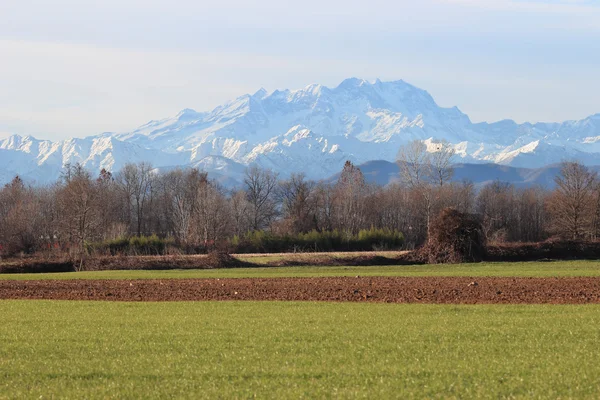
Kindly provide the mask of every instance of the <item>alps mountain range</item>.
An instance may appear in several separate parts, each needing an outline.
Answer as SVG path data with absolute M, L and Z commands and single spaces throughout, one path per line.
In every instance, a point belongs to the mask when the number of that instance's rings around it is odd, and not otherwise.
M 458 162 L 464 164 L 497 164 L 510 167 L 539 168 L 566 160 L 576 159 L 587 165 L 600 165 L 600 113 L 578 121 L 558 123 L 518 123 L 508 120 L 492 123 L 474 123 L 457 108 L 441 108 L 428 93 L 403 81 L 383 82 L 378 80 L 373 82 L 352 78 L 333 88 L 313 84 L 299 90 L 279 90 L 269 93 L 263 89 L 251 95 L 245 95 L 207 112 L 198 112 L 188 109 L 171 118 L 148 122 L 132 132 L 103 134 L 54 142 L 16 135 L 0 140 L 0 183 L 7 182 L 17 174 L 30 182 L 47 183 L 57 179 L 64 164 L 78 162 L 96 174 L 102 167 L 115 172 L 128 162 L 148 161 L 161 170 L 187 165 L 205 170 L 214 178 L 228 184 L 239 181 L 248 165 L 254 164 L 277 171 L 284 177 L 294 172 L 303 172 L 311 179 L 324 179 L 340 171 L 346 159 L 360 164 L 375 160 L 393 161 L 401 145 L 416 139 L 424 141 L 429 147 L 434 141 L 447 140 L 455 147 Z

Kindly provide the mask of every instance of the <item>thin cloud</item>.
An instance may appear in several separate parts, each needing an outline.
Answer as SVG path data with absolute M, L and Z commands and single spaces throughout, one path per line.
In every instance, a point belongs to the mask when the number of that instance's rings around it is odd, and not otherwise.
M 438 2 L 467 6 L 477 8 L 494 10 L 499 11 L 517 11 L 536 12 L 559 13 L 565 13 L 586 16 L 590 13 L 600 14 L 600 2 L 596 1 L 574 0 L 543 1 L 513 0 L 438 0 Z
M 260 0 L 254 3 L 243 0 L 202 1 L 182 0 L 109 0 L 93 3 L 74 0 L 42 0 L 0 1 L 0 55 L 0 130 L 50 137 L 83 136 L 106 131 L 130 130 L 149 120 L 170 116 L 185 108 L 208 110 L 226 101 L 264 86 L 268 90 L 300 87 L 313 82 L 333 86 L 349 76 L 387 80 L 404 79 L 431 92 L 445 106 L 457 105 L 476 120 L 511 118 L 522 120 L 558 120 L 579 118 L 598 111 L 600 84 L 596 78 L 600 51 L 599 1 L 433 0 L 409 1 L 372 0 L 366 8 L 363 0 L 308 0 L 291 4 L 273 0 Z

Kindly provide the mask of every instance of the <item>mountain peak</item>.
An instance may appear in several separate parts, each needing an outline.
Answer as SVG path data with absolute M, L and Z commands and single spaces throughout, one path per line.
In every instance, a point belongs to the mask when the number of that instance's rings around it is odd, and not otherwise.
M 264 88 L 261 87 L 261 88 L 252 95 L 252 97 L 259 99 L 263 99 L 264 98 L 268 95 L 268 91 Z
M 176 118 L 180 119 L 182 118 L 196 117 L 199 113 L 193 109 L 189 108 L 185 108 L 177 114 Z
M 306 86 L 303 90 L 305 92 L 310 93 L 314 95 L 320 94 L 323 88 L 324 87 L 320 84 L 313 83 Z
M 0 145 L 4 148 L 15 148 L 19 146 L 24 142 L 33 139 L 29 136 L 23 136 L 16 134 L 12 134 L 4 138 L 0 138 Z
M 369 85 L 369 82 L 363 79 L 352 77 L 346 79 L 339 84 L 337 88 L 339 89 L 359 87 L 365 85 Z

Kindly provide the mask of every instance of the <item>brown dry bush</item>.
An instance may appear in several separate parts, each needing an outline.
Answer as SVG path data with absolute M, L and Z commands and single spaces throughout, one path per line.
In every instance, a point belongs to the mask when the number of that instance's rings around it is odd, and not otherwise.
M 47 259 L 39 257 L 32 257 L 0 262 L 0 273 L 45 273 L 83 271 L 134 270 L 162 270 L 185 269 L 206 269 L 225 268 L 254 267 L 258 265 L 240 260 L 223 251 L 214 251 L 206 255 L 162 256 L 98 256 L 86 258 L 81 265 L 79 260 L 69 259 Z
M 339 256 L 331 254 L 316 253 L 319 255 L 312 255 L 308 253 L 289 254 L 282 258 L 272 261 L 267 262 L 266 265 L 273 267 L 308 266 L 379 266 L 402 265 L 409 265 L 421 263 L 407 256 L 409 252 L 385 256 L 373 254 L 363 255 Z
M 548 240 L 544 242 L 528 243 L 508 243 L 491 245 L 487 247 L 486 261 L 502 261 L 506 262 L 527 261 L 554 260 L 568 260 L 581 259 L 596 260 L 600 259 L 600 242 L 582 241 Z
M 225 268 L 250 267 L 254 265 L 236 259 L 226 252 L 218 251 L 213 251 L 207 255 L 185 256 L 117 256 L 101 257 L 87 260 L 84 269 L 87 270 L 161 270 L 184 269 L 206 269 Z
M 483 260 L 486 252 L 486 243 L 481 223 L 478 217 L 472 214 L 462 213 L 453 208 L 445 208 L 432 222 L 430 228 L 428 241 L 418 252 L 420 258 L 424 261 L 432 264 L 439 263 L 452 263 L 475 262 Z
M 75 268 L 74 263 L 69 261 L 31 260 L 27 259 L 20 261 L 7 263 L 3 265 L 0 265 L 0 274 L 33 273 L 47 273 L 70 272 L 74 272 Z
M 247 262 L 242 261 L 232 256 L 229 252 L 222 249 L 218 249 L 210 252 L 206 257 L 206 268 L 210 269 L 215 268 L 232 268 L 249 267 L 253 267 L 257 265 Z

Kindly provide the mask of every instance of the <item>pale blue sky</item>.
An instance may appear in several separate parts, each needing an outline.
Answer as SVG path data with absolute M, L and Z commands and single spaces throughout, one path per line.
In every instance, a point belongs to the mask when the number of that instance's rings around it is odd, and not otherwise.
M 511 118 L 520 121 L 556 121 L 578 119 L 600 111 L 600 0 L 529 1 L 525 0 L 430 0 L 408 1 L 308 0 L 289 2 L 278 0 L 226 0 L 214 1 L 170 0 L 0 0 L 0 136 L 9 132 L 53 139 L 132 129 L 150 120 L 170 116 L 185 108 L 208 110 L 231 98 L 260 89 L 299 88 L 315 82 L 335 87 L 344 78 L 355 76 L 371 80 L 405 80 L 429 91 L 442 106 L 457 106 L 475 121 Z

